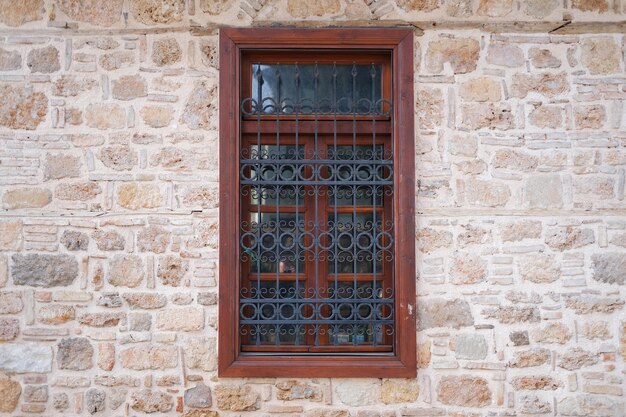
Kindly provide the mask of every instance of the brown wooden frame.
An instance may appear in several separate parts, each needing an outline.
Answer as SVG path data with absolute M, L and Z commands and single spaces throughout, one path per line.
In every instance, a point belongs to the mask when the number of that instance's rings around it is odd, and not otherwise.
M 265 28 L 225 28 L 220 30 L 219 128 L 220 144 L 220 204 L 218 373 L 220 377 L 416 377 L 416 320 L 414 226 L 414 196 L 415 192 L 414 165 L 413 30 L 403 28 L 313 29 Z M 239 215 L 240 211 L 238 158 L 240 144 L 241 122 L 239 114 L 239 101 L 241 85 L 240 67 L 242 51 L 261 50 L 299 50 L 308 49 L 390 51 L 392 55 L 392 91 L 395 102 L 393 120 L 394 172 L 394 197 L 393 201 L 395 242 L 394 277 L 395 299 L 395 353 L 369 356 L 356 354 L 344 356 L 321 355 L 313 356 L 282 355 L 276 356 L 246 356 L 239 353 L 238 311 L 240 263 L 239 258 Z

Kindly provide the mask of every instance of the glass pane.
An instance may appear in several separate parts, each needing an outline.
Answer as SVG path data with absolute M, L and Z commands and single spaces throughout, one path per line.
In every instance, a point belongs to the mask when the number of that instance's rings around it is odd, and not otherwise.
M 377 236 L 380 232 L 381 220 L 377 219 L 375 228 L 373 213 L 361 213 L 351 214 L 337 214 L 336 221 L 334 215 L 329 215 L 330 235 L 335 236 L 333 249 L 328 256 L 328 266 L 330 274 L 344 274 L 348 273 L 371 274 L 375 269 L 377 273 L 382 273 L 382 253 L 375 244 Z
M 294 344 L 303 340 L 305 331 L 304 326 L 288 324 L 265 324 L 257 326 L 258 336 L 258 341 L 262 344 Z M 304 293 L 303 284 L 292 281 L 262 281 L 252 283 L 253 291 L 258 291 L 258 295 L 253 297 L 262 300 L 278 300 L 302 298 Z M 264 302 L 259 305 L 259 310 L 260 318 L 264 320 L 278 322 L 286 323 L 290 320 L 294 320 L 299 319 L 297 309 L 293 304 L 282 302 Z
M 304 146 L 302 145 L 294 146 L 296 145 L 251 145 L 251 155 L 250 159 L 259 159 L 264 160 L 268 159 L 273 160 L 298 159 L 302 159 L 304 155 Z
M 251 197 L 251 205 L 266 205 L 273 206 L 290 205 L 288 206 L 302 205 L 304 201 L 304 197 L 305 193 L 304 186 L 295 186 L 291 185 L 277 186 L 262 186 L 261 185 L 254 187 L 249 187 L 249 194 Z
M 335 64 L 262 64 L 252 64 L 252 97 L 255 102 L 259 102 L 259 93 L 262 97 L 263 113 L 283 113 L 292 114 L 297 112 L 304 114 L 314 113 L 315 107 L 319 108 L 318 113 L 334 113 L 335 109 L 340 114 L 350 114 L 354 112 L 361 114 L 372 114 L 374 106 L 380 107 L 381 91 L 381 80 L 382 64 Z
M 301 237 L 301 231 L 304 226 L 304 215 L 300 214 L 296 220 L 296 214 L 250 213 L 252 228 L 258 232 L 255 234 L 256 240 L 246 251 L 251 255 L 251 273 L 303 273 L 305 264 L 303 244 Z
M 332 206 L 370 206 L 374 205 L 381 206 L 383 202 L 383 189 L 382 185 L 370 184 L 382 179 L 378 174 L 382 166 L 374 161 L 381 161 L 383 156 L 383 145 L 361 145 L 351 146 L 339 145 L 328 147 L 329 159 L 337 161 L 349 161 L 344 164 L 336 164 L 332 180 L 341 182 L 349 181 L 354 183 L 363 182 L 369 182 L 369 185 L 336 186 L 329 187 L 328 204 Z

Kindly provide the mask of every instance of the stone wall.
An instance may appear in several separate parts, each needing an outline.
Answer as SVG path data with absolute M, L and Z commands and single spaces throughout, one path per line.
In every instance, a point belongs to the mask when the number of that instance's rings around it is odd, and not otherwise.
M 538 415 L 624 417 L 624 380 L 626 376 L 626 213 L 624 201 L 626 150 L 625 0 L 107 0 L 0 0 L 0 391 L 0 415 L 117 415 L 256 416 L 357 417 Z M 225 23 L 242 26 L 272 22 L 307 25 L 340 25 L 347 20 L 352 25 L 415 25 L 418 313 L 418 376 L 416 380 L 344 379 L 220 379 L 216 376 L 218 205 L 217 134 L 218 26 Z

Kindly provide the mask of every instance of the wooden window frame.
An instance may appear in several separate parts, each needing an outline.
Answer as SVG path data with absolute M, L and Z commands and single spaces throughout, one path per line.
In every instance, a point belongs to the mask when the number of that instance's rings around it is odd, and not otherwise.
M 413 30 L 409 28 L 334 28 L 312 29 L 270 28 L 222 28 L 220 33 L 219 128 L 220 177 L 219 292 L 218 373 L 219 377 L 416 377 L 416 326 L 414 209 L 415 191 L 414 142 L 413 45 Z M 241 75 L 240 71 L 242 52 L 254 50 L 277 50 L 294 51 L 303 49 L 346 50 L 385 50 L 391 52 L 393 108 L 394 190 L 393 204 L 395 245 L 394 249 L 395 327 L 394 342 L 395 350 L 392 354 L 378 355 L 351 354 L 343 356 L 329 355 L 301 356 L 291 355 L 251 356 L 241 355 L 238 328 L 240 262 L 239 257 L 239 161 L 241 122 L 239 105 L 241 86 Z

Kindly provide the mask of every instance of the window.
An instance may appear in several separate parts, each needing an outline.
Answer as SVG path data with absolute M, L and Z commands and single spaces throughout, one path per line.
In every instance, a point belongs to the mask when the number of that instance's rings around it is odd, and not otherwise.
M 414 176 L 413 119 L 413 32 L 408 29 L 222 29 L 220 33 L 220 245 L 219 376 L 415 376 Z

